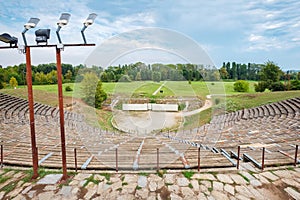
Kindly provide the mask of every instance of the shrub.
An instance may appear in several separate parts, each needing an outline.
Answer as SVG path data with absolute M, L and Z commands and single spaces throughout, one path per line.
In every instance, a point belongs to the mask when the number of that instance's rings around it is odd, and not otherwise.
M 127 75 L 123 75 L 119 80 L 119 82 L 131 82 L 131 80 L 129 76 Z
M 68 92 L 73 91 L 73 90 L 70 86 L 66 86 L 65 91 Z
M 0 89 L 3 89 L 5 86 L 3 82 L 0 82 Z
M 291 83 L 291 90 L 300 90 L 300 80 L 292 80 Z
M 264 92 L 268 85 L 266 82 L 258 82 L 258 84 L 254 84 L 255 90 L 257 92 Z
M 240 81 L 236 81 L 234 84 L 234 91 L 239 92 L 248 92 L 249 90 L 249 83 L 247 81 L 243 80 L 238 80 Z
M 272 91 L 284 91 L 285 89 L 285 87 L 283 83 L 279 82 L 275 82 L 273 83 L 272 83 L 269 89 Z

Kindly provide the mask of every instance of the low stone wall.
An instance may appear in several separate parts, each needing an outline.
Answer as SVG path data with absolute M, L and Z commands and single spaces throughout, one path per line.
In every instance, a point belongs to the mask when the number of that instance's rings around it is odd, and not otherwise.
M 160 104 L 148 103 L 146 104 L 122 104 L 122 110 L 127 111 L 146 111 L 150 110 L 155 111 L 174 112 L 177 112 L 178 110 L 178 105 L 176 104 Z

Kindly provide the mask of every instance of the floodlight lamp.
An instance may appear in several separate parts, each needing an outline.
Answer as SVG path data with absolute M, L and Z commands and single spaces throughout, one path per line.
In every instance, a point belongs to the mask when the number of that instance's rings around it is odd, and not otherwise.
M 92 14 L 89 14 L 88 18 L 85 20 L 84 25 L 84 26 L 88 26 L 93 24 L 95 19 L 97 16 L 98 15 L 94 13 L 90 13 Z
M 68 13 L 62 13 L 60 17 L 58 23 L 57 21 L 57 25 L 61 27 L 67 25 L 69 21 L 71 15 Z
M 28 22 L 25 24 L 24 23 L 24 28 L 25 28 L 22 33 L 23 41 L 24 41 L 24 45 L 27 46 L 27 42 L 26 40 L 25 33 L 31 28 L 35 28 L 38 23 L 40 20 L 39 18 L 30 18 Z
M 68 13 L 62 13 L 57 24 L 58 26 L 56 32 L 56 34 L 60 45 L 62 43 L 59 32 L 62 27 L 68 24 L 69 20 L 71 15 Z
M 83 24 L 84 24 L 84 26 L 81 31 L 81 32 L 84 42 L 85 45 L 87 43 L 86 40 L 84 33 L 85 30 L 88 26 L 93 24 L 95 19 L 97 16 L 98 15 L 94 13 L 90 13 L 88 17 Z
M 36 40 L 37 44 L 42 43 L 46 43 L 47 46 L 48 40 L 50 37 L 50 29 L 38 29 L 35 33 L 36 37 Z
M 39 18 L 30 18 L 30 19 L 25 25 L 24 23 L 24 28 L 28 30 L 28 29 L 33 28 L 35 28 L 38 23 L 40 20 Z

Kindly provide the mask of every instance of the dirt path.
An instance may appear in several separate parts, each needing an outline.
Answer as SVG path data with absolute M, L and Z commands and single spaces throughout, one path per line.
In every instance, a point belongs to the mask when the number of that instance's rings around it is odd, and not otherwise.
M 198 109 L 192 111 L 186 112 L 185 111 L 181 112 L 182 117 L 190 116 L 201 112 L 212 107 L 213 104 L 211 99 L 210 95 L 208 95 L 206 101 L 205 99 L 205 103 L 204 106 Z

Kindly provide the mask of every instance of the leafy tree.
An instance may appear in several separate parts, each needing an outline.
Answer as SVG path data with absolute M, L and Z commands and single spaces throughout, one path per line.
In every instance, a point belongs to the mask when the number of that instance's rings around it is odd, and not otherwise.
M 15 77 L 11 77 L 9 83 L 11 87 L 16 88 L 18 85 L 18 83 Z
M 141 76 L 141 72 L 137 72 L 137 74 L 135 78 L 136 81 L 141 81 L 142 80 Z
M 239 80 L 235 82 L 234 85 L 234 91 L 239 92 L 248 92 L 249 90 L 249 83 L 247 81 L 243 80 Z
M 89 73 L 84 74 L 83 79 L 81 83 L 82 95 L 84 103 L 85 101 L 88 105 L 92 106 L 95 106 L 95 90 L 97 86 L 99 80 L 96 74 L 92 72 L 87 72 Z
M 269 83 L 270 85 L 275 82 L 278 82 L 280 78 L 280 77 L 283 73 L 281 69 L 275 64 L 271 61 L 268 61 L 265 65 L 261 70 L 260 75 L 260 80 Z
M 106 72 L 102 72 L 100 75 L 100 80 L 103 82 L 108 82 L 108 77 Z
M 155 70 L 152 74 L 152 77 L 153 81 L 158 82 L 162 81 L 161 80 L 161 73 L 156 71 Z
M 73 75 L 71 70 L 68 70 L 66 74 L 64 75 L 65 79 L 72 80 Z
M 100 81 L 98 81 L 95 94 L 95 108 L 101 109 L 100 108 L 102 107 L 102 103 L 107 99 L 107 93 L 103 90 L 102 86 L 102 82 Z
M 228 73 L 225 67 L 222 67 L 220 70 L 220 75 L 222 79 L 228 79 Z
M 124 75 L 117 81 L 122 82 L 131 82 L 131 80 L 129 76 L 128 75 Z

